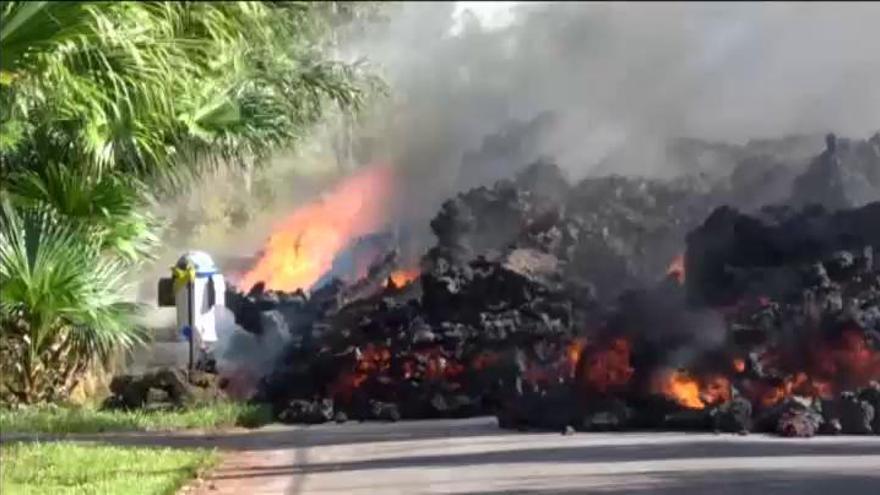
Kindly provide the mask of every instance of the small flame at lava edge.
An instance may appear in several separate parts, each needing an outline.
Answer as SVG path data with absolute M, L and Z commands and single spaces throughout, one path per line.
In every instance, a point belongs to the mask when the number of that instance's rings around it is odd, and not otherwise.
M 700 399 L 700 387 L 698 381 L 683 372 L 675 371 L 665 375 L 661 380 L 659 384 L 659 391 L 668 398 L 674 400 L 680 405 L 687 408 L 696 409 L 702 409 L 705 407 L 703 403 Z
M 400 288 L 416 280 L 421 274 L 420 269 L 411 269 L 407 270 L 397 270 L 391 273 L 389 277 L 391 283 L 396 287 Z
M 709 376 L 698 379 L 683 371 L 673 371 L 660 374 L 655 390 L 683 407 L 691 409 L 703 409 L 708 405 L 724 403 L 731 399 L 730 383 L 728 379 L 722 376 Z
M 254 268 L 242 277 L 241 286 L 247 288 L 260 281 L 266 282 L 266 288 L 289 291 L 309 288 L 323 275 L 331 269 L 336 255 L 357 237 L 380 230 L 385 220 L 384 201 L 390 196 L 393 180 L 392 169 L 388 166 L 373 166 L 363 168 L 345 179 L 316 201 L 299 208 L 286 218 L 274 231 L 265 247 L 263 255 Z

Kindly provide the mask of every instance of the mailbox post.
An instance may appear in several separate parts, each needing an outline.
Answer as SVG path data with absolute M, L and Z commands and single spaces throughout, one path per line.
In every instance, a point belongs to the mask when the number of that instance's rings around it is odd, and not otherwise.
M 181 256 L 172 269 L 172 276 L 159 280 L 159 306 L 166 307 L 175 306 L 177 311 L 177 329 L 187 339 L 189 346 L 188 366 L 190 370 L 208 367 L 211 360 L 213 348 L 217 341 L 216 322 L 216 307 L 225 305 L 225 281 L 210 256 L 206 253 L 199 251 L 190 251 Z M 196 352 L 200 353 L 197 361 L 195 356 Z

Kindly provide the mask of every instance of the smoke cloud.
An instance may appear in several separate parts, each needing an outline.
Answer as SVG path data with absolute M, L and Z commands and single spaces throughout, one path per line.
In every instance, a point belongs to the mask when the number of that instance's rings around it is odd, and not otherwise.
M 517 169 L 542 156 L 552 156 L 572 180 L 608 173 L 668 177 L 681 172 L 684 165 L 668 158 L 668 139 L 682 137 L 734 143 L 799 134 L 813 135 L 833 131 L 839 135 L 863 138 L 880 129 L 880 28 L 880 4 L 636 3 L 514 3 L 489 8 L 486 2 L 409 2 L 393 5 L 385 21 L 369 27 L 340 52 L 346 57 L 367 59 L 385 74 L 392 95 L 355 129 L 356 147 L 369 149 L 357 161 L 361 164 L 384 160 L 399 169 L 398 193 L 389 199 L 389 223 L 404 228 L 423 245 L 433 240 L 427 224 L 443 200 L 460 190 L 512 176 Z M 229 229 L 216 238 L 200 233 L 186 240 L 187 247 L 210 250 L 227 267 L 235 256 L 248 257 L 255 254 L 275 223 L 318 191 L 318 182 L 292 174 L 272 178 L 286 199 L 233 233 Z M 225 207 L 240 194 L 240 181 L 234 181 L 230 194 L 218 194 L 215 186 L 203 188 Z M 175 244 L 157 268 L 163 274 L 183 248 Z M 275 157 L 289 169 L 300 167 L 300 158 Z M 154 300 L 155 277 L 151 274 L 145 299 Z M 805 157 L 822 151 L 821 137 L 810 150 Z M 720 167 L 731 167 L 730 160 L 716 160 Z M 199 195 L 190 202 L 206 203 Z
M 880 4 L 641 3 L 637 4 L 527 3 L 514 5 L 486 22 L 451 3 L 419 3 L 399 5 L 387 20 L 351 50 L 381 66 L 392 86 L 393 102 L 382 115 L 379 133 L 395 164 L 404 170 L 418 194 L 401 207 L 408 215 L 429 216 L 444 197 L 467 184 L 468 171 L 460 170 L 464 152 L 480 148 L 485 135 L 526 126 L 545 111 L 553 114 L 552 125 L 527 134 L 528 146 L 508 146 L 507 167 L 518 167 L 541 155 L 551 155 L 575 179 L 601 171 L 666 177 L 678 171 L 664 158 L 667 140 L 681 136 L 740 144 L 750 139 L 829 132 L 863 138 L 880 128 L 880 29 Z M 602 159 L 614 155 L 618 159 L 599 168 Z

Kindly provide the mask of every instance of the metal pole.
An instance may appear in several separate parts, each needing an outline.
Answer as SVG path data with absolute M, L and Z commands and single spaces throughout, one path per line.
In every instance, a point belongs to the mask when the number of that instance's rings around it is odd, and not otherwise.
M 189 359 L 188 370 L 191 371 L 194 369 L 194 335 L 195 331 L 194 324 L 195 315 L 194 300 L 194 292 L 195 282 L 190 280 L 187 284 L 188 311 L 187 313 L 188 325 L 190 330 L 188 338 L 189 348 Z

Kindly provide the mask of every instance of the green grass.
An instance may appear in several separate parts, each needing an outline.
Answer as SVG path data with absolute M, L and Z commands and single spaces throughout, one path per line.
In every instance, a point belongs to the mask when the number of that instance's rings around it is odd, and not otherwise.
M 185 483 L 203 470 L 217 462 L 218 455 L 210 450 L 184 450 L 164 448 L 124 447 L 66 442 L 44 443 L 27 442 L 0 445 L 0 493 L 21 495 L 52 494 L 115 494 L 142 495 L 173 494 Z
M 272 416 L 268 406 L 225 402 L 216 404 L 196 407 L 188 409 L 165 411 L 143 411 L 97 410 L 89 408 L 69 408 L 61 407 L 12 409 L 0 410 L 0 429 L 4 434 L 13 433 L 44 433 L 49 434 L 92 433 L 128 431 L 165 431 L 187 429 L 212 429 L 235 426 L 257 427 L 271 422 Z

